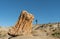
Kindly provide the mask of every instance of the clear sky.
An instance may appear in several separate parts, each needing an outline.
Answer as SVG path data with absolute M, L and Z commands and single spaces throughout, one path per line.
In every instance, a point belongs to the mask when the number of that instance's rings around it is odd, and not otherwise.
M 42 24 L 52 22 L 60 22 L 60 0 L 0 0 L 0 26 L 14 26 L 16 23 L 20 14 L 22 10 L 27 10 L 28 12 L 33 14 L 35 18 L 34 19 L 33 24 L 35 24 L 35 20 L 37 19 L 38 20 L 38 24 Z

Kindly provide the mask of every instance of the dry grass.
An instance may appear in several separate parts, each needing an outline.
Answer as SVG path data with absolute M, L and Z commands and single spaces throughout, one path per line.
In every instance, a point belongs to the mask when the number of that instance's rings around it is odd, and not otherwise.
M 0 38 L 3 37 L 5 37 L 7 34 L 7 29 L 0 27 Z

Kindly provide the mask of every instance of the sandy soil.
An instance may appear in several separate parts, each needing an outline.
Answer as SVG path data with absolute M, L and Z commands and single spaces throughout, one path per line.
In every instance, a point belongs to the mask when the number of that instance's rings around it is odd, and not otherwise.
M 12 37 L 8 35 L 6 35 L 2 37 L 0 37 L 0 39 L 58 39 L 46 34 L 46 32 L 38 30 L 35 31 L 34 32 L 33 30 L 32 35 L 26 35 L 22 36 Z

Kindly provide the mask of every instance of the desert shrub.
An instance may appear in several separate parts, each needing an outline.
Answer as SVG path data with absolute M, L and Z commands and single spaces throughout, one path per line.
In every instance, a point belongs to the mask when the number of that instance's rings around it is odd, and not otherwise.
M 37 31 L 33 30 L 35 31 L 30 32 L 33 34 L 37 33 Z
M 60 38 L 60 32 L 55 32 L 51 34 L 53 35 L 52 36 Z
M 38 36 L 37 31 L 35 30 L 31 32 L 33 36 Z
M 6 31 L 0 31 L 0 38 L 3 37 L 5 37 L 7 35 Z

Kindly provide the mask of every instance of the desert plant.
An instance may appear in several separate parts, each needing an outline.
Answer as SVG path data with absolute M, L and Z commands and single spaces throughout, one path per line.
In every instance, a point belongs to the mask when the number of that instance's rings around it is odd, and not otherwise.
M 52 36 L 60 38 L 60 32 L 55 32 L 51 34 L 53 35 Z
M 38 21 L 38 20 L 36 19 L 35 21 L 37 25 Z
M 3 30 L 0 30 L 0 38 L 3 37 L 5 37 L 7 34 L 7 32 Z

